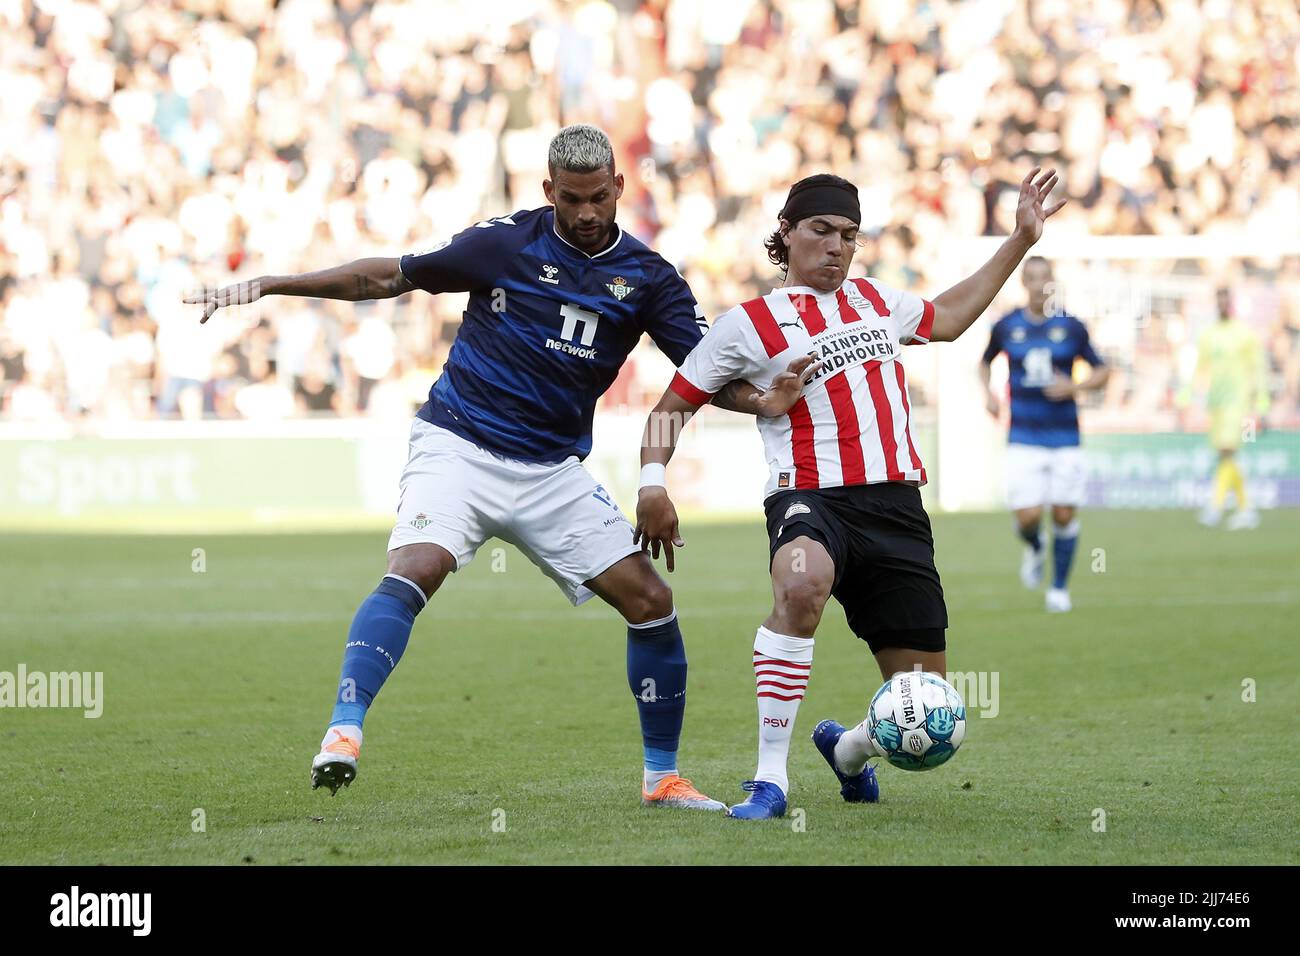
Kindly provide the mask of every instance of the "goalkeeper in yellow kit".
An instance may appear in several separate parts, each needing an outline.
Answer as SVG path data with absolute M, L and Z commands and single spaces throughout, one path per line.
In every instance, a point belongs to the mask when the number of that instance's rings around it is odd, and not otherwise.
M 1231 529 L 1255 528 L 1259 522 L 1258 514 L 1250 505 L 1242 472 L 1235 458 L 1248 430 L 1253 430 L 1254 416 L 1266 414 L 1269 403 L 1264 352 L 1255 334 L 1233 315 L 1231 291 L 1221 287 L 1216 294 L 1219 320 L 1201 334 L 1198 343 L 1198 355 L 1193 385 L 1207 388 L 1207 410 L 1210 418 L 1209 439 L 1219 454 L 1212 499 L 1201 513 L 1200 521 L 1210 527 L 1221 521 L 1229 490 L 1234 494 L 1236 510 L 1226 525 Z

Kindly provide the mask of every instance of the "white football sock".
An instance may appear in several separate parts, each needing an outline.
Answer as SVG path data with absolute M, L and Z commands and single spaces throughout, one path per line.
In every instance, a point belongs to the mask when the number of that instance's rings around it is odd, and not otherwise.
M 865 768 L 868 758 L 878 755 L 868 732 L 868 721 L 864 720 L 860 724 L 844 732 L 834 749 L 835 762 L 839 770 L 847 776 L 856 776 Z
M 678 775 L 679 771 L 676 769 L 665 771 L 654 771 L 647 768 L 643 770 L 643 785 L 647 793 L 653 793 L 654 790 L 662 780 L 668 777 Z
M 755 672 L 759 723 L 758 764 L 754 779 L 774 783 L 788 796 L 787 757 L 799 705 L 806 691 L 813 657 L 814 639 L 779 634 L 760 625 L 755 636 L 753 660 Z

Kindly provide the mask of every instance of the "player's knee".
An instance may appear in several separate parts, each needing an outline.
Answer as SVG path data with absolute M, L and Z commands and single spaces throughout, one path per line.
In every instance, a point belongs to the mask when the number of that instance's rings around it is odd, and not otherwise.
M 388 572 L 402 577 L 413 582 L 421 588 L 427 596 L 432 595 L 439 587 L 446 575 L 455 569 L 455 560 L 447 551 L 439 546 L 430 544 L 415 544 L 402 547 L 389 553 Z
M 1062 527 L 1068 525 L 1073 521 L 1077 510 L 1072 506 L 1058 506 L 1052 507 L 1052 515 L 1055 526 Z
M 832 582 L 819 576 L 801 574 L 779 584 L 776 590 L 776 615 L 783 620 L 792 633 L 808 636 L 815 630 L 831 591 Z
M 1038 527 L 1041 521 L 1042 515 L 1042 507 L 1032 507 L 1018 510 L 1016 515 L 1019 526 L 1026 529 L 1033 529 Z
M 672 589 L 656 575 L 644 583 L 627 603 L 624 609 L 624 617 L 630 624 L 642 624 L 663 619 L 671 616 L 674 610 Z

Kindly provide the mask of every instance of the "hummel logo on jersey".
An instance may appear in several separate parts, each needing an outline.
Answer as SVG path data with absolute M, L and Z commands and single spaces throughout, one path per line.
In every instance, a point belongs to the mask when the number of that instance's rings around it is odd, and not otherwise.
M 607 283 L 606 288 L 620 301 L 633 292 L 636 287 L 631 287 L 626 284 L 626 279 L 620 276 L 613 279 L 612 283 Z
M 1057 326 L 1050 329 L 1048 333 L 1048 338 L 1054 342 L 1062 342 L 1066 338 L 1067 330 L 1059 326 Z
M 543 264 L 542 269 L 545 275 L 538 274 L 538 280 L 551 284 L 559 284 L 559 280 L 555 277 L 558 273 L 558 267 L 548 264 Z
M 811 509 L 807 505 L 801 502 L 794 502 L 787 510 L 782 520 L 788 521 L 792 516 L 800 514 L 811 514 Z

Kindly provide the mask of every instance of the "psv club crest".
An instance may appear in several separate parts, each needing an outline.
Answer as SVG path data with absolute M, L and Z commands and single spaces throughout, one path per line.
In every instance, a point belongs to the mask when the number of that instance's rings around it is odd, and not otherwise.
M 612 282 L 606 284 L 606 288 L 620 301 L 633 292 L 635 287 L 628 286 L 625 278 L 620 276 L 613 279 Z

